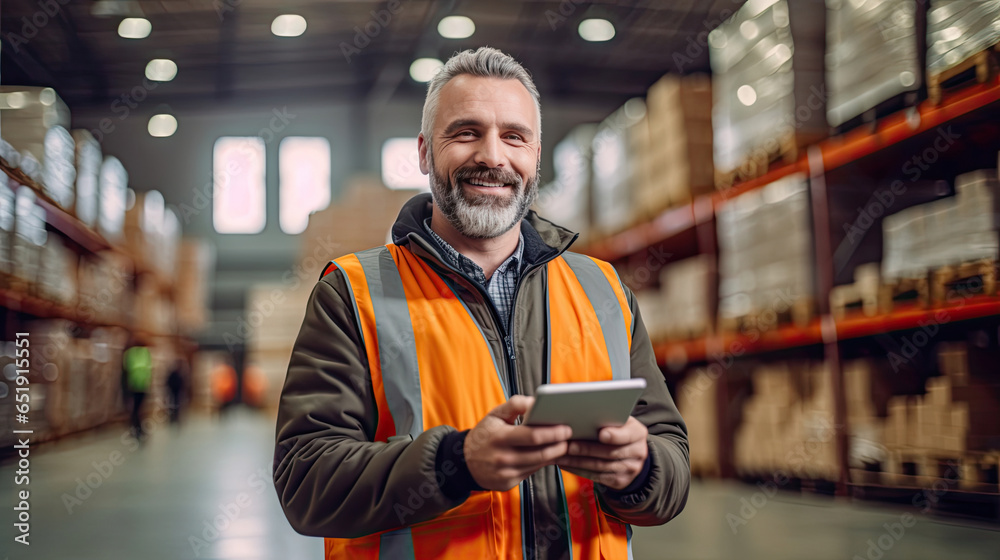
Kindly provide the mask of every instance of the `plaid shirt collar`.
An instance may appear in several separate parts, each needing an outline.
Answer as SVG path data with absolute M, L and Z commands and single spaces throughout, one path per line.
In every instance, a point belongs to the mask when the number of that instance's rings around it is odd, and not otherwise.
M 491 280 L 499 276 L 511 275 L 515 279 L 519 276 L 522 268 L 524 243 L 523 234 L 519 234 L 518 246 L 512 255 L 505 260 L 497 269 L 493 276 L 488 281 L 482 268 L 469 258 L 458 251 L 431 229 L 431 218 L 426 218 L 423 223 L 425 230 L 434 240 L 441 250 L 442 256 L 449 265 L 468 275 L 485 287 L 489 286 Z

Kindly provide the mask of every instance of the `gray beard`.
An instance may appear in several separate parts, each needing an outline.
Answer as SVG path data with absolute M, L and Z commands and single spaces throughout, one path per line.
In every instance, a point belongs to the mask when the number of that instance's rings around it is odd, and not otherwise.
M 438 173 L 428 151 L 428 162 L 430 169 L 430 184 L 432 197 L 445 218 L 457 231 L 468 238 L 479 239 L 492 239 L 500 236 L 517 226 L 527 214 L 537 195 L 540 172 L 537 168 L 535 175 L 526 184 L 518 177 L 515 182 L 504 179 L 503 183 L 512 183 L 512 194 L 508 196 L 500 196 L 468 194 L 460 184 L 452 182 L 450 177 Z M 487 170 L 484 174 L 493 174 Z

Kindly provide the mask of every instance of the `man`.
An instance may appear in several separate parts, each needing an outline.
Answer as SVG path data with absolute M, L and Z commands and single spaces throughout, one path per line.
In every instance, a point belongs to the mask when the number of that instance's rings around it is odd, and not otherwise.
M 127 387 L 132 397 L 132 405 L 130 419 L 132 434 L 136 439 L 145 440 L 146 434 L 142 426 L 141 410 L 151 384 L 153 363 L 151 353 L 144 336 L 140 335 L 134 338 L 132 343 L 123 355 L 123 366 L 126 376 Z
M 315 287 L 293 351 L 279 407 L 274 481 L 287 518 L 298 533 L 326 537 L 326 558 L 565 558 L 630 558 L 631 525 L 662 525 L 684 508 L 690 479 L 686 430 L 662 379 L 634 300 L 609 264 L 565 251 L 577 236 L 529 212 L 539 180 L 541 118 L 537 90 L 526 71 L 510 56 L 491 48 L 456 53 L 429 84 L 418 141 L 421 170 L 430 174 L 433 193 L 415 196 L 403 208 L 392 230 L 393 244 L 333 260 Z M 644 377 L 649 384 L 625 426 L 603 429 L 599 443 L 574 440 L 568 426 L 532 427 L 519 424 L 539 384 Z

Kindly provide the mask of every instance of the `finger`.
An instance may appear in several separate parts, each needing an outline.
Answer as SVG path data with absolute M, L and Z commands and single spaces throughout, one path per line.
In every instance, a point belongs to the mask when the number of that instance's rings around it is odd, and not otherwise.
M 540 446 L 526 447 L 517 447 L 510 453 L 507 463 L 509 466 L 517 468 L 532 468 L 537 469 L 547 465 L 552 464 L 558 459 L 565 456 L 567 445 L 566 441 L 553 444 Z
M 645 458 L 642 454 L 642 446 L 645 442 L 634 442 L 624 446 L 610 445 L 586 441 L 573 441 L 569 443 L 567 454 L 573 456 L 580 456 L 619 460 L 623 459 L 638 458 Z
M 599 435 L 599 442 L 610 445 L 625 445 L 637 441 L 645 439 L 648 434 L 648 428 L 633 417 L 629 417 L 629 419 L 623 426 L 602 428 Z
M 506 402 L 494 408 L 490 413 L 490 415 L 499 417 L 509 424 L 513 424 L 518 416 L 524 415 L 529 411 L 534 402 L 534 398 L 521 395 L 514 395 Z
M 557 461 L 557 465 L 581 469 L 597 473 L 604 473 L 619 474 L 629 472 L 633 470 L 637 471 L 641 468 L 641 464 L 633 460 L 611 460 L 588 457 L 582 457 L 566 456 Z
M 538 427 L 521 425 L 509 430 L 504 436 L 502 443 L 511 446 L 517 447 L 546 445 L 549 444 L 567 441 L 572 435 L 572 431 L 570 427 L 565 425 L 553 426 L 544 426 Z

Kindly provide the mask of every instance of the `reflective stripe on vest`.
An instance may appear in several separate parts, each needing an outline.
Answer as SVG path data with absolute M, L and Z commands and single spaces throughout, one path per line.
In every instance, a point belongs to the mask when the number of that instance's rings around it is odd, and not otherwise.
M 331 263 L 342 270 L 349 286 L 369 365 L 378 413 L 375 441 L 384 441 L 393 436 L 417 437 L 425 429 L 446 424 L 460 430 L 472 429 L 489 411 L 506 400 L 504 381 L 490 348 L 502 346 L 502 340 L 488 340 L 462 300 L 428 264 L 404 247 L 391 245 L 339 258 Z M 621 284 L 611 265 L 569 252 L 547 264 L 549 369 L 552 382 L 629 378 L 632 316 Z M 355 539 L 326 539 L 326 558 L 376 559 L 387 558 L 509 558 L 522 556 L 519 488 L 504 492 L 474 492 L 465 503 L 432 520 Z M 567 505 L 570 537 L 574 560 L 627 559 L 628 546 L 627 526 L 602 512 L 590 481 L 563 472 Z

